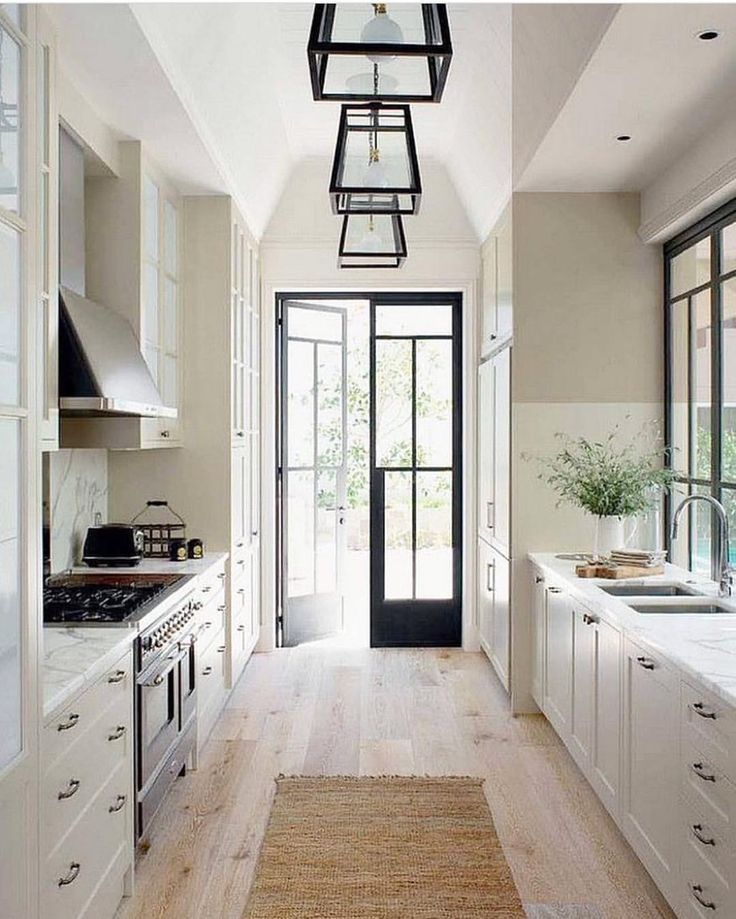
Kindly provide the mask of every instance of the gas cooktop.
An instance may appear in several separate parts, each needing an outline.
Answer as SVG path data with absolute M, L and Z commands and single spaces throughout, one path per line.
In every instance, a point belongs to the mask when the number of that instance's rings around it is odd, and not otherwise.
M 45 585 L 43 593 L 44 623 L 51 624 L 107 625 L 124 623 L 139 619 L 154 605 L 160 602 L 184 579 L 184 575 L 92 575 L 81 574 L 60 576 L 52 579 Z

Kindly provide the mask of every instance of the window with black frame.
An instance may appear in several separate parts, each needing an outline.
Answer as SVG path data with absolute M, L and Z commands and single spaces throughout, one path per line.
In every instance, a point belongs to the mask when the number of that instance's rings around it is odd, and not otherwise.
M 666 437 L 672 453 L 670 461 L 677 474 L 677 483 L 668 504 L 668 521 L 678 503 L 689 494 L 710 494 L 725 504 L 732 530 L 736 534 L 736 199 L 667 243 L 664 248 L 666 345 Z M 670 547 L 672 562 L 710 575 L 718 537 L 709 507 L 698 501 L 689 509 L 689 525 Z M 731 561 L 736 559 L 733 547 Z

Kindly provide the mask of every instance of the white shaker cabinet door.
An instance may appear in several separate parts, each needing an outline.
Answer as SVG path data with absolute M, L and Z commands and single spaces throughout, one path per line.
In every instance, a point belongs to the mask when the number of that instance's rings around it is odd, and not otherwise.
M 562 739 L 567 743 L 569 738 L 572 710 L 573 627 L 573 607 L 569 595 L 559 587 L 551 586 L 547 590 L 545 659 L 544 713 Z
M 620 630 L 601 619 L 595 628 L 594 697 L 595 716 L 590 766 L 590 780 L 602 802 L 618 822 L 620 816 L 621 794 L 621 742 L 622 684 L 621 662 L 622 658 L 622 636 Z

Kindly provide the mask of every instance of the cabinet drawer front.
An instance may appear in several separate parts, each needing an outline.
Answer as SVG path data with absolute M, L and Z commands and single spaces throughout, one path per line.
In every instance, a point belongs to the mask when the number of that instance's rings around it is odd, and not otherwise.
M 204 607 L 209 603 L 214 594 L 224 587 L 226 579 L 225 562 L 224 560 L 199 578 L 195 590 L 195 602 L 202 602 Z
M 42 779 L 42 838 L 46 853 L 50 853 L 66 835 L 112 773 L 123 764 L 132 775 L 134 740 L 131 727 L 130 706 L 127 700 L 121 700 L 111 707 L 60 757 L 47 770 Z M 118 737 L 122 726 L 126 730 Z
M 683 797 L 681 803 L 683 852 L 685 847 L 691 847 L 731 888 L 736 880 L 736 851 L 733 847 L 733 839 L 713 822 L 706 817 L 701 809 L 697 807 L 688 799 Z
M 237 618 L 242 615 L 244 610 L 250 607 L 251 593 L 252 586 L 251 583 L 250 572 L 247 568 L 245 572 L 234 584 L 232 607 L 232 613 L 233 619 Z
M 225 631 L 221 630 L 206 649 L 198 657 L 198 670 L 197 674 L 198 684 L 198 712 L 203 712 L 214 697 L 225 689 L 225 672 L 226 650 Z
M 42 729 L 42 766 L 44 771 L 69 750 L 79 737 L 110 707 L 119 703 L 132 704 L 132 652 L 129 652 L 101 678 Z
M 683 887 L 683 898 L 689 911 L 689 915 L 706 918 L 707 917 L 733 917 L 736 903 L 733 889 L 728 879 L 723 877 L 698 850 L 688 844 L 683 847 L 681 863 L 681 872 Z
M 227 608 L 225 589 L 218 591 L 202 609 L 197 612 L 198 641 L 202 650 L 208 647 L 222 628 L 224 628 Z
M 726 838 L 732 845 L 736 839 L 736 787 L 729 782 L 720 768 L 699 749 L 683 738 L 682 748 L 681 775 L 683 793 Z
M 736 711 L 712 694 L 686 681 L 681 681 L 681 714 L 683 734 L 693 745 L 707 755 L 732 782 L 736 780 Z
M 129 848 L 132 857 L 132 807 L 129 772 L 126 764 L 121 764 L 99 791 L 71 832 L 43 863 L 41 885 L 42 912 L 45 919 L 75 919 L 82 914 L 100 879 L 120 853 Z M 125 799 L 120 807 L 124 795 Z

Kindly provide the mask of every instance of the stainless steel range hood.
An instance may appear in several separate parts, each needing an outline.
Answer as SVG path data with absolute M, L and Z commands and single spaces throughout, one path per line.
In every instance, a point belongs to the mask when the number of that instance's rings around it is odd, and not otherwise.
M 130 416 L 175 418 L 178 410 L 163 405 L 155 384 L 139 348 L 138 342 L 129 323 L 113 310 L 62 287 L 60 291 L 59 367 L 60 414 L 66 417 Z

